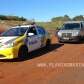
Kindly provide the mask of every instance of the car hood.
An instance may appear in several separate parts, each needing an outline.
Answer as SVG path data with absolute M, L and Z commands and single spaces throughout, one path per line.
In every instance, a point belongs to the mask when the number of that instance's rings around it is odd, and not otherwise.
M 0 43 L 9 43 L 13 41 L 19 37 L 17 36 L 13 36 L 15 37 L 0 37 Z

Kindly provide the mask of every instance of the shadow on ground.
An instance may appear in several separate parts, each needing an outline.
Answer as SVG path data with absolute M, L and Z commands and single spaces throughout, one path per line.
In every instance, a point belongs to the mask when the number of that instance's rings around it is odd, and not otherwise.
M 81 39 L 78 41 L 73 42 L 67 41 L 68 42 L 63 42 L 61 43 L 68 44 L 84 44 L 84 38 L 82 39 Z
M 61 42 L 64 44 L 77 44 L 75 45 L 80 44 L 84 44 L 84 41 L 79 41 L 81 42 Z
M 65 44 L 59 43 L 55 43 L 57 44 L 52 44 L 47 48 L 42 48 L 38 50 L 32 52 L 28 54 L 29 55 L 22 58 L 10 60 L 0 60 L 0 62 L 17 62 L 29 60 L 39 57 L 45 54 L 55 50 L 56 52 L 56 48 L 57 49 L 63 46 Z

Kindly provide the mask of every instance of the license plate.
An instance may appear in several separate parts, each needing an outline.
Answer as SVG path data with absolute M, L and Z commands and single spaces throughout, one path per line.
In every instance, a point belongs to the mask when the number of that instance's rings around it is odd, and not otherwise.
M 68 40 L 70 39 L 65 37 L 62 39 Z

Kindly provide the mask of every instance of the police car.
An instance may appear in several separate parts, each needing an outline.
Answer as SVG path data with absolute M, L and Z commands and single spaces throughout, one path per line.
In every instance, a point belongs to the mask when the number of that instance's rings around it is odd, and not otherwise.
M 48 46 L 49 46 L 51 41 L 49 33 L 42 27 L 41 26 L 33 25 L 22 25 L 24 26 L 19 26 L 13 27 L 6 31 L 1 34 L 0 35 L 0 59 L 9 59 L 18 58 L 22 56 L 28 56 L 28 53 L 43 47 Z

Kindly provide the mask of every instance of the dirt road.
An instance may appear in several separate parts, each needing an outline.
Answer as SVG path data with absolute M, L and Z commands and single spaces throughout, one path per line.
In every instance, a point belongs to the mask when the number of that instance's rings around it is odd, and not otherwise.
M 84 84 L 84 70 L 83 66 L 79 67 L 81 66 L 76 67 L 78 66 L 71 67 L 63 66 L 65 67 L 61 66 L 56 66 L 57 62 L 58 64 L 63 63 L 84 63 L 84 43 L 78 44 L 60 44 L 58 43 L 56 38 L 54 37 L 53 36 L 52 44 L 49 50 L 44 49 L 36 51 L 37 52 L 33 52 L 33 54 L 30 54 L 29 57 L 22 60 L 13 62 L 9 61 L 1 61 L 0 64 L 0 84 Z

